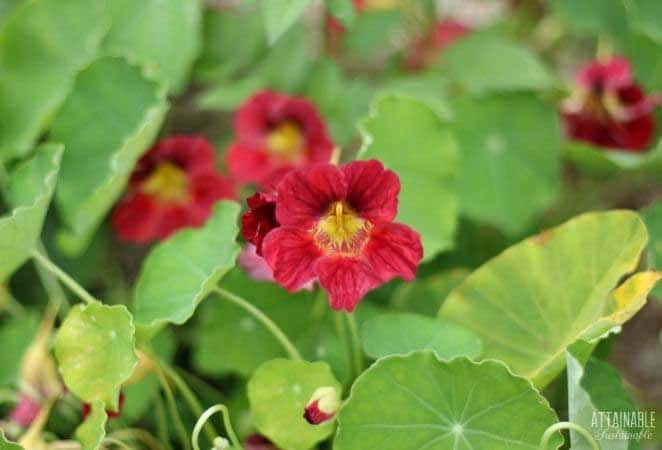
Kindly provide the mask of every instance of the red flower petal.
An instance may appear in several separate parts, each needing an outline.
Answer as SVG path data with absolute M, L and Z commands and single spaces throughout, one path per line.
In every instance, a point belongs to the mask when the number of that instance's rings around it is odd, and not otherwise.
M 225 155 L 226 165 L 232 177 L 240 182 L 259 182 L 268 177 L 273 168 L 268 154 L 263 150 L 257 147 L 251 147 L 237 143 L 233 143 L 228 149 Z
M 397 276 L 409 281 L 414 279 L 417 267 L 423 256 L 423 250 L 419 235 L 408 226 L 396 223 L 388 223 L 375 227 L 372 231 L 371 236 L 363 252 L 373 272 L 383 283 Z
M 293 227 L 283 226 L 269 232 L 263 242 L 263 255 L 274 272 L 274 277 L 276 281 L 290 291 L 296 291 L 315 278 L 315 274 L 313 270 L 314 262 L 321 256 L 321 252 L 315 244 L 311 235 L 305 230 Z
M 602 90 L 616 90 L 625 86 L 633 83 L 632 72 L 629 62 L 624 58 L 616 56 L 605 62 L 601 61 L 595 61 L 582 68 L 577 74 L 576 81 L 577 84 L 587 89 L 593 89 L 596 85 L 600 86 Z
M 280 225 L 276 219 L 276 198 L 270 194 L 262 193 L 257 193 L 247 199 L 250 210 L 243 215 L 241 219 L 241 231 L 244 238 L 256 247 L 256 251 L 258 255 L 262 255 L 262 242 L 267 233 Z
M 153 240 L 161 220 L 161 214 L 155 200 L 145 194 L 137 193 L 122 200 L 115 209 L 111 217 L 111 223 L 118 238 L 122 240 L 143 244 L 147 243 Z
M 356 258 L 337 256 L 327 256 L 319 259 L 314 267 L 321 286 L 328 291 L 330 304 L 333 309 L 352 312 L 365 294 L 379 285 L 381 281 L 374 276 L 370 267 L 364 262 Z
M 394 219 L 397 213 L 398 196 L 400 189 L 400 183 L 396 174 L 392 171 L 384 169 L 383 165 L 377 160 L 359 161 L 346 164 L 341 169 L 347 181 L 347 200 L 358 214 L 374 223 L 389 222 Z
M 285 177 L 278 186 L 278 200 L 276 210 L 276 219 L 283 225 L 294 225 L 304 227 L 310 227 L 328 208 L 332 202 L 345 199 L 347 191 L 347 184 L 344 176 L 340 169 L 329 164 L 321 164 L 306 170 L 299 170 L 291 172 Z

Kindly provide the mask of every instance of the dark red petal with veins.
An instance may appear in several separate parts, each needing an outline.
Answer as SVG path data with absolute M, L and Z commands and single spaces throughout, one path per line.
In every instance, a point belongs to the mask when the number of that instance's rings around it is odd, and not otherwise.
M 423 250 L 419 234 L 407 226 L 396 223 L 386 223 L 373 228 L 370 238 L 364 250 L 364 254 L 374 274 L 380 278 L 381 282 L 385 282 L 397 276 L 409 281 L 414 279 L 417 267 L 423 256 Z
M 374 223 L 389 222 L 393 220 L 397 214 L 398 196 L 400 189 L 400 183 L 396 174 L 390 170 L 386 170 L 380 162 L 375 160 L 357 161 L 346 164 L 341 169 L 347 181 L 347 194 L 346 198 L 351 207 L 362 217 Z
M 321 252 L 315 244 L 309 231 L 294 227 L 282 226 L 269 232 L 263 242 L 263 255 L 269 265 L 273 270 L 273 274 L 276 281 L 290 291 L 296 291 L 315 278 L 315 274 L 313 270 L 315 261 L 321 256 Z
M 330 304 L 333 309 L 352 312 L 361 299 L 371 290 L 379 285 L 380 281 L 373 273 L 367 263 L 356 258 L 340 256 L 326 256 L 319 259 L 315 266 L 315 272 L 322 287 L 328 291 Z
M 257 193 L 247 199 L 247 202 L 250 209 L 241 217 L 241 231 L 244 238 L 256 247 L 256 253 L 262 256 L 262 242 L 267 233 L 279 226 L 276 216 L 276 198 L 270 194 L 264 193 Z
M 328 209 L 332 202 L 345 199 L 347 191 L 347 184 L 344 176 L 340 169 L 330 164 L 320 164 L 309 169 L 294 171 L 285 176 L 278 186 L 278 200 L 276 210 L 276 218 L 281 225 L 295 225 L 301 227 L 311 227 Z

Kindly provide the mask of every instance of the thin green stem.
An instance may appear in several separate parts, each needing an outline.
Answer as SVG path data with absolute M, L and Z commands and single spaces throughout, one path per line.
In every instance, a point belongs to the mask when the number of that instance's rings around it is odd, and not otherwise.
M 352 347 L 352 351 L 355 374 L 358 377 L 363 370 L 363 356 L 358 326 L 355 318 L 354 314 L 350 313 L 346 313 L 345 315 L 348 325 L 350 332 Z
M 164 448 L 164 444 L 150 433 L 144 430 L 135 428 L 125 428 L 112 433 L 107 437 L 122 440 L 140 441 L 151 450 L 160 450 Z
M 239 450 L 243 450 L 243 447 L 241 443 L 238 439 L 236 433 L 235 433 L 230 420 L 229 412 L 226 406 L 222 404 L 218 404 L 209 408 L 201 414 L 196 423 L 192 435 L 192 440 L 193 450 L 200 450 L 199 443 L 198 441 L 200 432 L 203 427 L 208 421 L 212 415 L 218 412 L 222 412 L 223 421 L 225 429 L 232 443 L 233 447 Z
M 36 250 L 32 253 L 32 257 L 46 270 L 54 275 L 73 292 L 81 299 L 88 303 L 94 303 L 98 301 L 86 290 L 71 277 L 54 263 L 46 256 Z
M 347 361 L 350 366 L 353 364 L 352 354 L 352 350 L 350 346 L 349 338 L 348 338 L 345 325 L 341 314 L 336 312 L 332 312 L 335 330 L 341 342 L 343 347 L 347 353 Z
M 122 449 L 129 450 L 135 450 L 130 446 L 118 439 L 109 437 L 107 437 L 102 440 L 106 444 L 111 444 L 116 446 Z
M 190 389 L 188 385 L 175 370 L 162 361 L 158 360 L 157 363 L 162 371 L 165 373 L 167 377 L 171 379 L 184 398 L 190 409 L 196 416 L 200 416 L 203 412 L 203 407 L 192 390 Z M 211 423 L 205 426 L 205 432 L 211 443 L 218 434 Z
M 178 437 L 182 445 L 185 450 L 190 450 L 190 445 L 187 432 L 178 411 L 173 392 L 163 372 L 160 367 L 156 367 L 156 373 L 166 397 L 166 402 L 174 423 L 177 432 L 179 436 Z
M 62 317 L 66 316 L 70 306 L 67 297 L 55 276 L 51 272 L 46 270 L 39 264 L 35 264 L 38 276 L 44 288 L 50 299 L 55 305 L 58 312 Z M 39 253 L 50 260 L 43 244 L 39 241 L 36 248 Z
M 162 397 L 158 394 L 155 399 L 155 416 L 158 439 L 164 443 L 165 449 L 172 450 L 170 443 L 168 432 L 167 420 L 163 403 Z
M 215 290 L 218 294 L 240 307 L 250 314 L 271 332 L 271 333 L 279 342 L 285 350 L 291 359 L 298 360 L 303 360 L 302 356 L 290 340 L 280 328 L 278 325 L 259 309 L 246 300 L 220 287 L 216 287 Z
M 575 431 L 583 436 L 590 445 L 593 450 L 600 450 L 600 446 L 590 432 L 581 426 L 570 422 L 559 422 L 549 427 L 544 433 L 541 439 L 540 450 L 547 450 L 550 439 L 557 432 L 566 429 Z

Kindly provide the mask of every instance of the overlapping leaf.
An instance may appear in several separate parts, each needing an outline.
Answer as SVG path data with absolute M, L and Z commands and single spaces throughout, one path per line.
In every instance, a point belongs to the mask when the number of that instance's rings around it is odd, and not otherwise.
M 102 404 L 101 413 L 105 407 L 117 411 L 120 387 L 131 375 L 137 363 L 135 352 L 135 330 L 132 316 L 123 305 L 108 306 L 100 303 L 73 306 L 58 332 L 55 341 L 55 354 L 62 377 L 68 389 L 84 401 L 89 403 L 98 402 Z
M 154 247 L 144 263 L 135 287 L 134 298 L 135 316 L 137 324 L 149 326 L 165 322 L 181 324 L 187 321 L 193 314 L 198 304 L 210 293 L 221 278 L 234 266 L 239 250 L 237 242 L 239 205 L 228 201 L 221 201 L 215 205 L 212 215 L 202 228 L 181 230 L 170 238 Z
M 457 165 L 457 148 L 448 126 L 426 105 L 414 99 L 394 96 L 387 96 L 379 99 L 373 107 L 372 113 L 363 123 L 364 145 L 361 157 L 378 159 L 398 174 L 401 182 L 397 220 L 412 227 L 421 235 L 426 259 L 433 257 L 436 253 L 451 248 L 457 220 L 457 203 L 454 188 Z
M 10 176 L 6 194 L 8 203 L 14 207 L 11 212 L 0 219 L 0 249 L 2 253 L 0 260 L 0 280 L 3 280 L 11 274 L 30 257 L 36 245 L 40 235 L 43 223 L 57 181 L 63 147 L 57 144 L 44 144 L 36 149 L 35 156 L 17 168 Z
M 36 319 L 32 314 L 24 313 L 10 321 L 0 325 L 0 340 L 3 350 L 0 354 L 0 386 L 4 386 L 17 383 L 23 357 L 30 346 L 37 332 L 38 324 Z
M 659 278 L 656 272 L 644 272 L 634 275 L 612 292 L 621 278 L 636 268 L 647 240 L 646 228 L 637 214 L 626 210 L 586 214 L 511 247 L 468 276 L 462 284 L 452 291 L 439 312 L 439 318 L 452 320 L 473 331 L 483 342 L 483 357 L 500 359 L 508 364 L 515 373 L 531 379 L 539 386 L 544 386 L 561 371 L 565 363 L 564 352 L 567 347 L 579 339 L 595 340 L 626 321 L 642 307 L 650 290 Z
M 21 446 L 15 443 L 8 441 L 5 436 L 3 431 L 1 429 L 0 432 L 0 450 L 25 450 Z
M 0 161 L 24 155 L 29 151 L 39 135 L 47 126 L 53 115 L 69 93 L 76 74 L 96 57 L 100 42 L 111 23 L 103 1 L 90 2 L 86 0 L 36 0 L 20 4 L 0 30 L 0 130 Z
M 281 359 L 275 359 L 265 363 L 257 369 L 248 384 L 248 394 L 253 420 L 258 431 L 280 447 L 292 450 L 307 450 L 328 437 L 333 431 L 335 423 L 331 421 L 317 425 L 311 425 L 303 417 L 305 408 L 313 393 L 320 387 L 334 387 L 340 394 L 341 388 L 327 364 L 319 362 L 313 363 Z
M 650 235 L 649 249 L 648 253 L 650 266 L 658 270 L 662 270 L 662 201 L 658 201 L 643 211 L 642 216 Z M 662 300 L 662 286 L 658 285 L 653 289 L 652 294 L 655 297 Z
M 67 229 L 60 242 L 73 253 L 81 251 L 87 244 L 91 235 L 120 195 L 139 156 L 148 148 L 159 129 L 166 109 L 166 102 L 163 89 L 156 83 L 145 79 L 140 68 L 132 65 L 122 58 L 104 57 L 93 62 L 78 76 L 72 92 L 54 121 L 51 137 L 65 144 L 66 150 L 62 163 L 62 171 L 56 194 L 56 202 Z
M 105 427 L 107 420 L 107 415 L 104 408 L 104 403 L 101 401 L 94 401 L 91 405 L 91 413 L 75 431 L 75 435 L 81 446 L 81 450 L 98 450 L 101 446 L 103 440 L 105 436 Z
M 433 352 L 419 352 L 404 356 L 393 356 L 381 359 L 358 378 L 353 387 L 350 396 L 338 415 L 339 424 L 333 450 L 349 450 L 373 448 L 383 450 L 453 449 L 492 450 L 519 450 L 537 448 L 543 432 L 557 421 L 556 414 L 527 380 L 514 376 L 503 363 L 496 361 L 477 363 L 461 358 L 446 362 L 438 360 Z M 557 449 L 562 442 L 561 434 L 555 434 L 552 448 Z
M 271 0 L 267 2 L 261 2 L 261 8 L 269 42 L 272 44 L 278 40 L 297 20 L 303 13 L 308 5 L 310 4 L 311 0 Z

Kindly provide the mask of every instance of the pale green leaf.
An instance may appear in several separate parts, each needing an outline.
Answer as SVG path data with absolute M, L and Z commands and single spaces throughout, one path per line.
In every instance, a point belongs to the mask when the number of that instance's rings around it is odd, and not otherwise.
M 137 362 L 135 351 L 134 324 L 131 315 L 123 305 L 108 306 L 100 303 L 80 304 L 72 308 L 58 331 L 55 341 L 55 354 L 60 372 L 68 389 L 84 401 L 89 403 L 100 401 L 109 409 L 117 411 L 120 387 L 132 374 Z
M 91 413 L 79 427 L 75 430 L 75 435 L 81 446 L 81 450 L 98 450 L 101 446 L 102 442 L 105 437 L 105 427 L 107 420 L 107 415 L 104 408 L 104 403 L 101 401 L 94 401 L 91 405 Z
M 614 291 L 622 277 L 636 269 L 648 237 L 645 226 L 637 214 L 628 211 L 583 214 L 558 227 L 544 232 L 511 247 L 472 273 L 446 299 L 439 313 L 439 318 L 452 320 L 474 332 L 483 341 L 483 357 L 503 360 L 517 374 L 533 380 L 536 385 L 545 386 L 563 369 L 565 348 L 579 339 L 594 341 L 620 326 L 642 307 L 648 293 L 660 276 L 655 272 L 644 272 L 633 276 Z
M 82 251 L 99 224 L 121 194 L 137 160 L 152 142 L 160 127 L 167 107 L 163 89 L 156 83 L 145 79 L 140 68 L 131 65 L 121 58 L 104 57 L 95 61 L 78 76 L 73 91 L 55 119 L 51 135 L 52 139 L 65 144 L 66 151 L 63 158 L 61 178 L 56 191 L 56 203 L 66 230 L 60 241 L 70 252 L 75 253 Z
M 366 322 L 361 329 L 361 337 L 365 354 L 376 359 L 386 356 L 400 354 L 407 354 L 414 351 L 427 350 L 433 351 L 439 359 L 451 359 L 458 356 L 477 357 L 481 351 L 481 342 L 473 333 L 462 327 L 451 322 L 443 322 L 422 315 L 399 313 L 391 313 L 381 315 Z
M 262 13 L 269 43 L 273 44 L 296 22 L 303 13 L 312 0 L 270 0 L 261 2 Z
M 456 117 L 453 128 L 460 144 L 461 162 L 457 187 L 461 210 L 469 217 L 475 220 L 492 224 L 511 234 L 517 234 L 530 222 L 534 215 L 550 205 L 560 191 L 560 134 L 557 112 L 531 94 L 522 94 L 497 95 L 480 98 L 462 98 L 454 104 Z
M 221 201 L 216 204 L 210 217 L 202 228 L 181 230 L 167 240 L 154 247 L 145 261 L 137 280 L 134 295 L 135 318 L 139 325 L 149 326 L 165 322 L 183 324 L 192 316 L 197 306 L 214 288 L 218 282 L 234 265 L 240 249 L 236 241 L 240 208 L 236 202 Z
M 0 450 L 24 450 L 23 447 L 6 439 L 4 433 L 0 428 Z
M 477 33 L 458 41 L 444 52 L 442 63 L 440 71 L 468 91 L 479 94 L 497 91 L 541 90 L 554 88 L 557 82 L 550 71 L 536 55 L 526 48 L 491 33 Z
M 36 149 L 35 156 L 21 165 L 10 175 L 6 193 L 7 201 L 13 208 L 10 213 L 0 218 L 0 247 L 2 254 L 0 261 L 0 280 L 4 280 L 10 275 L 30 257 L 36 246 L 57 180 L 63 148 L 58 144 L 44 144 Z
M 103 2 L 84 0 L 36 0 L 25 1 L 14 10 L 0 31 L 0 161 L 24 155 L 30 150 L 40 134 L 44 130 L 70 90 L 76 74 L 95 57 L 102 38 L 110 25 L 110 19 Z
M 273 358 L 286 356 L 282 347 L 265 327 L 246 311 L 221 297 L 215 296 L 210 298 L 200 307 L 199 320 L 194 336 L 193 355 L 193 362 L 199 371 L 205 374 L 218 376 L 233 372 L 249 377 L 259 365 Z M 314 296 L 311 292 L 303 291 L 293 294 L 288 292 L 274 282 L 257 282 L 240 270 L 235 268 L 219 282 L 221 287 L 244 298 L 260 309 L 282 329 L 287 336 L 294 340 L 303 334 L 310 324 L 314 303 Z
M 19 380 L 19 376 L 24 355 L 29 348 L 33 341 L 37 332 L 38 322 L 33 314 L 24 313 L 5 322 L 0 325 L 0 342 L 3 350 L 0 354 L 0 386 L 5 386 L 11 384 L 16 384 Z
M 341 387 L 327 364 L 319 362 L 314 363 L 281 359 L 274 359 L 263 364 L 255 372 L 248 384 L 248 396 L 254 423 L 258 431 L 280 447 L 290 450 L 308 450 L 331 435 L 334 429 L 335 423 L 330 421 L 317 425 L 311 425 L 303 417 L 305 408 L 313 393 L 320 387 L 334 387 L 340 395 Z
M 446 362 L 438 360 L 433 352 L 419 352 L 404 356 L 392 356 L 381 359 L 356 380 L 349 397 L 338 416 L 339 425 L 333 450 L 377 449 L 384 450 L 430 450 L 434 449 L 513 450 L 536 449 L 544 431 L 558 420 L 555 413 L 529 381 L 513 375 L 503 363 L 496 361 L 476 363 L 462 357 Z M 552 439 L 551 449 L 557 449 L 563 441 L 558 432 Z
M 191 68 L 201 45 L 201 2 L 197 0 L 112 0 L 111 5 L 113 25 L 103 44 L 104 50 L 110 54 L 125 56 L 131 61 L 147 67 L 156 78 L 174 91 L 181 91 L 186 85 Z
M 430 259 L 437 253 L 452 247 L 457 218 L 457 202 L 454 187 L 457 164 L 457 147 L 449 128 L 430 107 L 414 99 L 394 96 L 384 96 L 373 105 L 371 115 L 361 124 L 364 137 L 362 158 L 376 158 L 383 162 L 387 168 L 394 170 L 400 178 L 401 186 L 397 220 L 411 227 L 421 235 L 426 259 Z
M 648 249 L 649 265 L 658 270 L 662 270 L 662 200 L 658 200 L 642 212 L 642 217 L 647 227 L 650 236 L 650 240 Z M 662 301 L 662 286 L 658 285 L 652 290 L 652 295 Z

